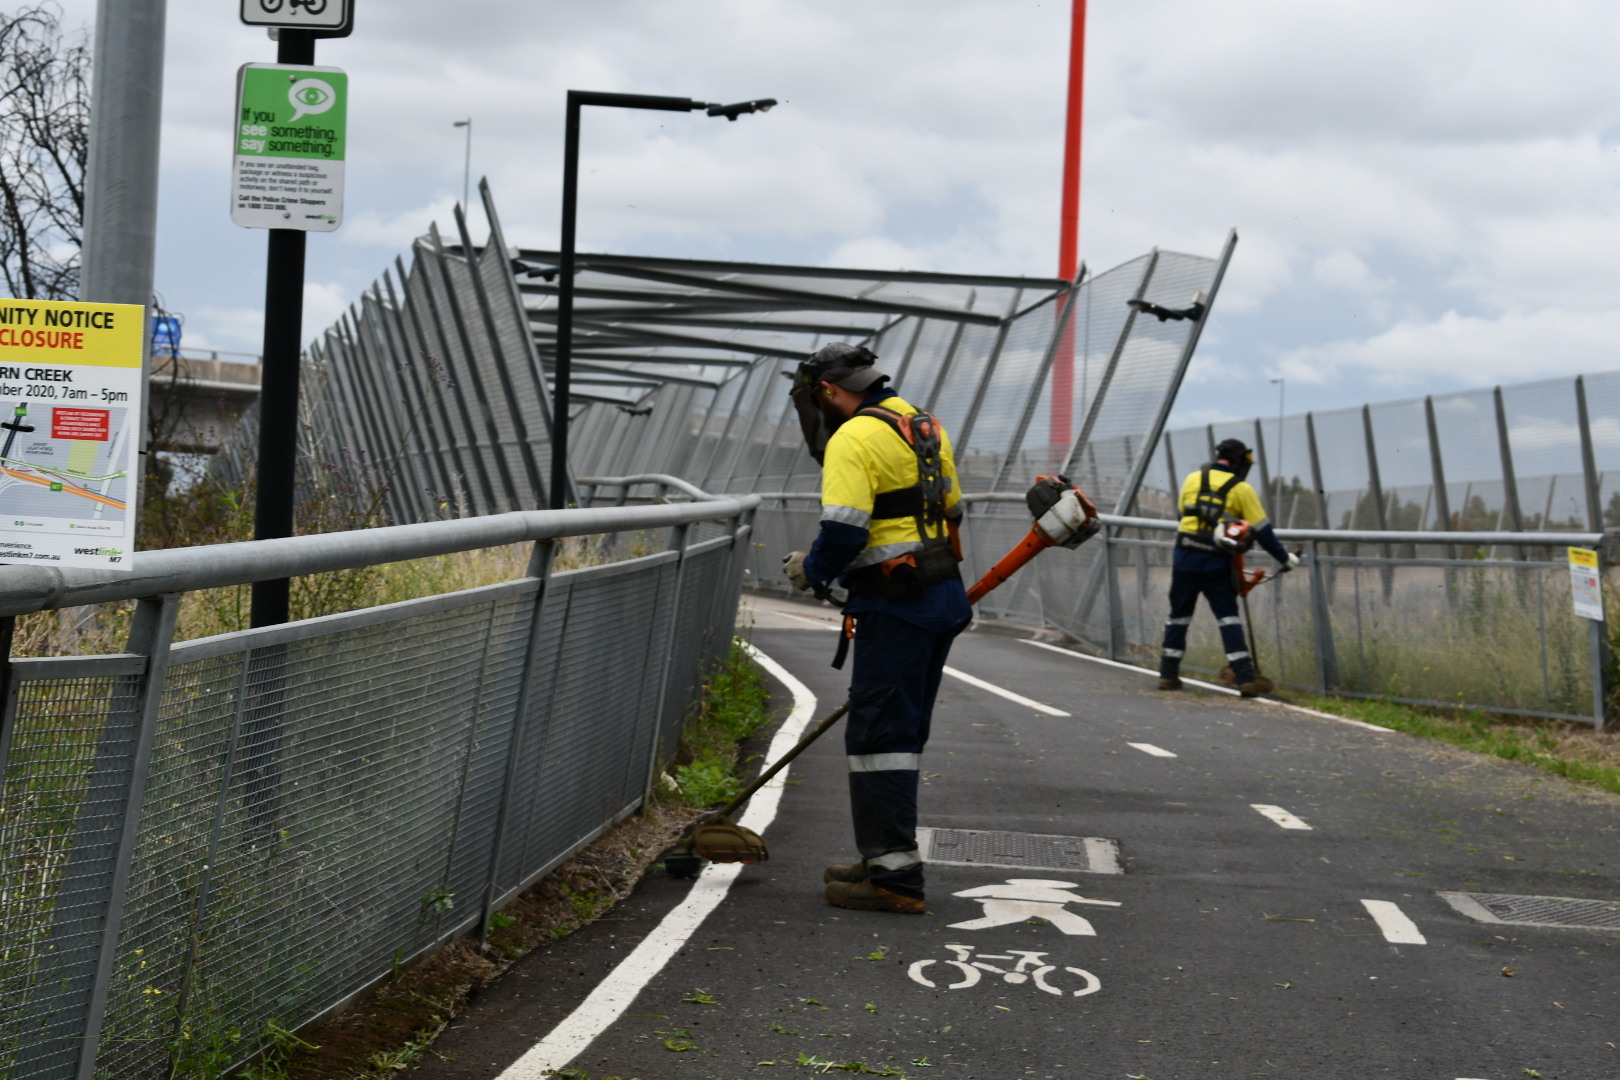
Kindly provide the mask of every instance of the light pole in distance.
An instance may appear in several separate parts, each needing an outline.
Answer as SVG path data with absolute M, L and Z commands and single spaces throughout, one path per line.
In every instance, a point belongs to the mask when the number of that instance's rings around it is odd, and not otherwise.
M 466 128 L 464 163 L 464 185 L 462 205 L 467 208 L 470 189 L 470 147 L 472 131 L 472 117 L 463 120 L 454 122 L 453 126 L 457 128 Z

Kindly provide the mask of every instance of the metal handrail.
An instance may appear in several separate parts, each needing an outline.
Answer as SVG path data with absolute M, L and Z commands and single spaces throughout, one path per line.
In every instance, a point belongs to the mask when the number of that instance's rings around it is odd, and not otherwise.
M 756 508 L 760 500 L 754 495 L 716 497 L 702 502 L 649 506 L 531 511 L 266 540 L 139 552 L 133 556 L 134 571 L 62 568 L 34 565 L 0 566 L 0 618 L 39 611 L 243 584 L 376 565 L 530 541 L 659 528 L 734 517 Z
M 1278 528 L 1274 530 L 1280 540 L 1349 543 L 1543 547 L 1548 546 L 1575 546 L 1595 548 L 1604 542 L 1604 533 L 1587 532 L 1435 531 L 1297 529 Z M 661 482 L 679 488 L 696 498 L 707 499 L 719 498 L 674 477 L 662 475 L 644 475 L 635 477 L 581 479 L 580 483 L 590 483 L 605 486 L 646 482 Z M 1174 520 L 1099 514 L 1099 520 L 1111 527 L 1174 532 L 1180 525 Z M 1024 503 L 1025 495 L 1013 492 L 964 493 L 960 500 L 965 503 Z M 752 496 L 762 501 L 820 501 L 818 492 L 757 492 Z
M 577 477 L 576 484 L 594 487 L 621 487 L 626 488 L 639 484 L 657 484 L 676 489 L 698 501 L 711 501 L 730 497 L 706 492 L 686 480 L 667 474 L 636 474 L 636 475 L 617 477 Z
M 1605 534 L 1584 532 L 1403 531 L 1308 529 L 1275 529 L 1277 537 L 1285 542 L 1290 540 L 1343 543 L 1448 545 L 1469 546 L 1569 546 L 1596 547 L 1602 543 Z M 1099 518 L 1108 526 L 1174 532 L 1179 526 L 1177 521 L 1100 514 Z

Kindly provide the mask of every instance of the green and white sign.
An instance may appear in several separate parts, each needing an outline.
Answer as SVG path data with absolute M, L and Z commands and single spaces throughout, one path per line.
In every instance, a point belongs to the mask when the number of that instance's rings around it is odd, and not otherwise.
M 336 68 L 248 63 L 238 70 L 235 142 L 231 199 L 232 221 L 242 227 L 332 231 L 340 227 L 342 212 L 348 90 L 346 74 Z

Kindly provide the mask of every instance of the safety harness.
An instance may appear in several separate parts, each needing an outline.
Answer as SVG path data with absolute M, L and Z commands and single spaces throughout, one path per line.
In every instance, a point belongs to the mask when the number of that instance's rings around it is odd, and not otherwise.
M 1235 472 L 1217 489 L 1212 489 L 1210 476 L 1212 465 L 1204 465 L 1201 470 L 1199 491 L 1193 503 L 1182 507 L 1183 514 L 1195 517 L 1198 523 L 1198 529 L 1196 533 L 1177 532 L 1177 546 L 1195 550 L 1220 554 L 1226 554 L 1214 541 L 1214 532 L 1226 515 L 1226 505 L 1229 494 L 1241 479 Z
M 922 544 L 921 549 L 850 572 L 845 579 L 850 595 L 902 602 L 919 599 L 931 584 L 960 578 L 959 556 L 952 542 L 946 518 L 947 479 L 944 473 L 939 421 L 926 411 L 905 415 L 877 404 L 857 410 L 852 416 L 870 416 L 887 424 L 915 454 L 919 479 L 916 484 L 875 494 L 871 516 L 872 521 L 913 518 Z M 833 666 L 841 669 L 854 633 L 854 615 L 847 615 Z

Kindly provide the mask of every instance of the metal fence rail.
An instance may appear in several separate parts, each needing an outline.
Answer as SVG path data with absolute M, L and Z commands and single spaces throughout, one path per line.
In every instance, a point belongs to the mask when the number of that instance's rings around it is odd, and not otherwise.
M 728 648 L 756 499 L 742 497 L 666 506 L 528 513 L 139 555 L 135 575 L 0 567 L 0 633 L 21 613 L 114 599 L 139 599 L 126 654 L 8 661 L 0 722 L 0 1077 L 11 1079 L 218 1075 L 257 1050 L 268 1021 L 291 1029 L 327 1014 L 392 970 L 486 924 L 489 914 L 641 803 L 699 691 L 700 671 Z M 171 641 L 182 591 L 527 541 L 538 541 L 528 577 L 501 584 L 196 641 Z M 667 550 L 641 558 L 552 574 L 552 538 L 644 529 L 668 529 Z

